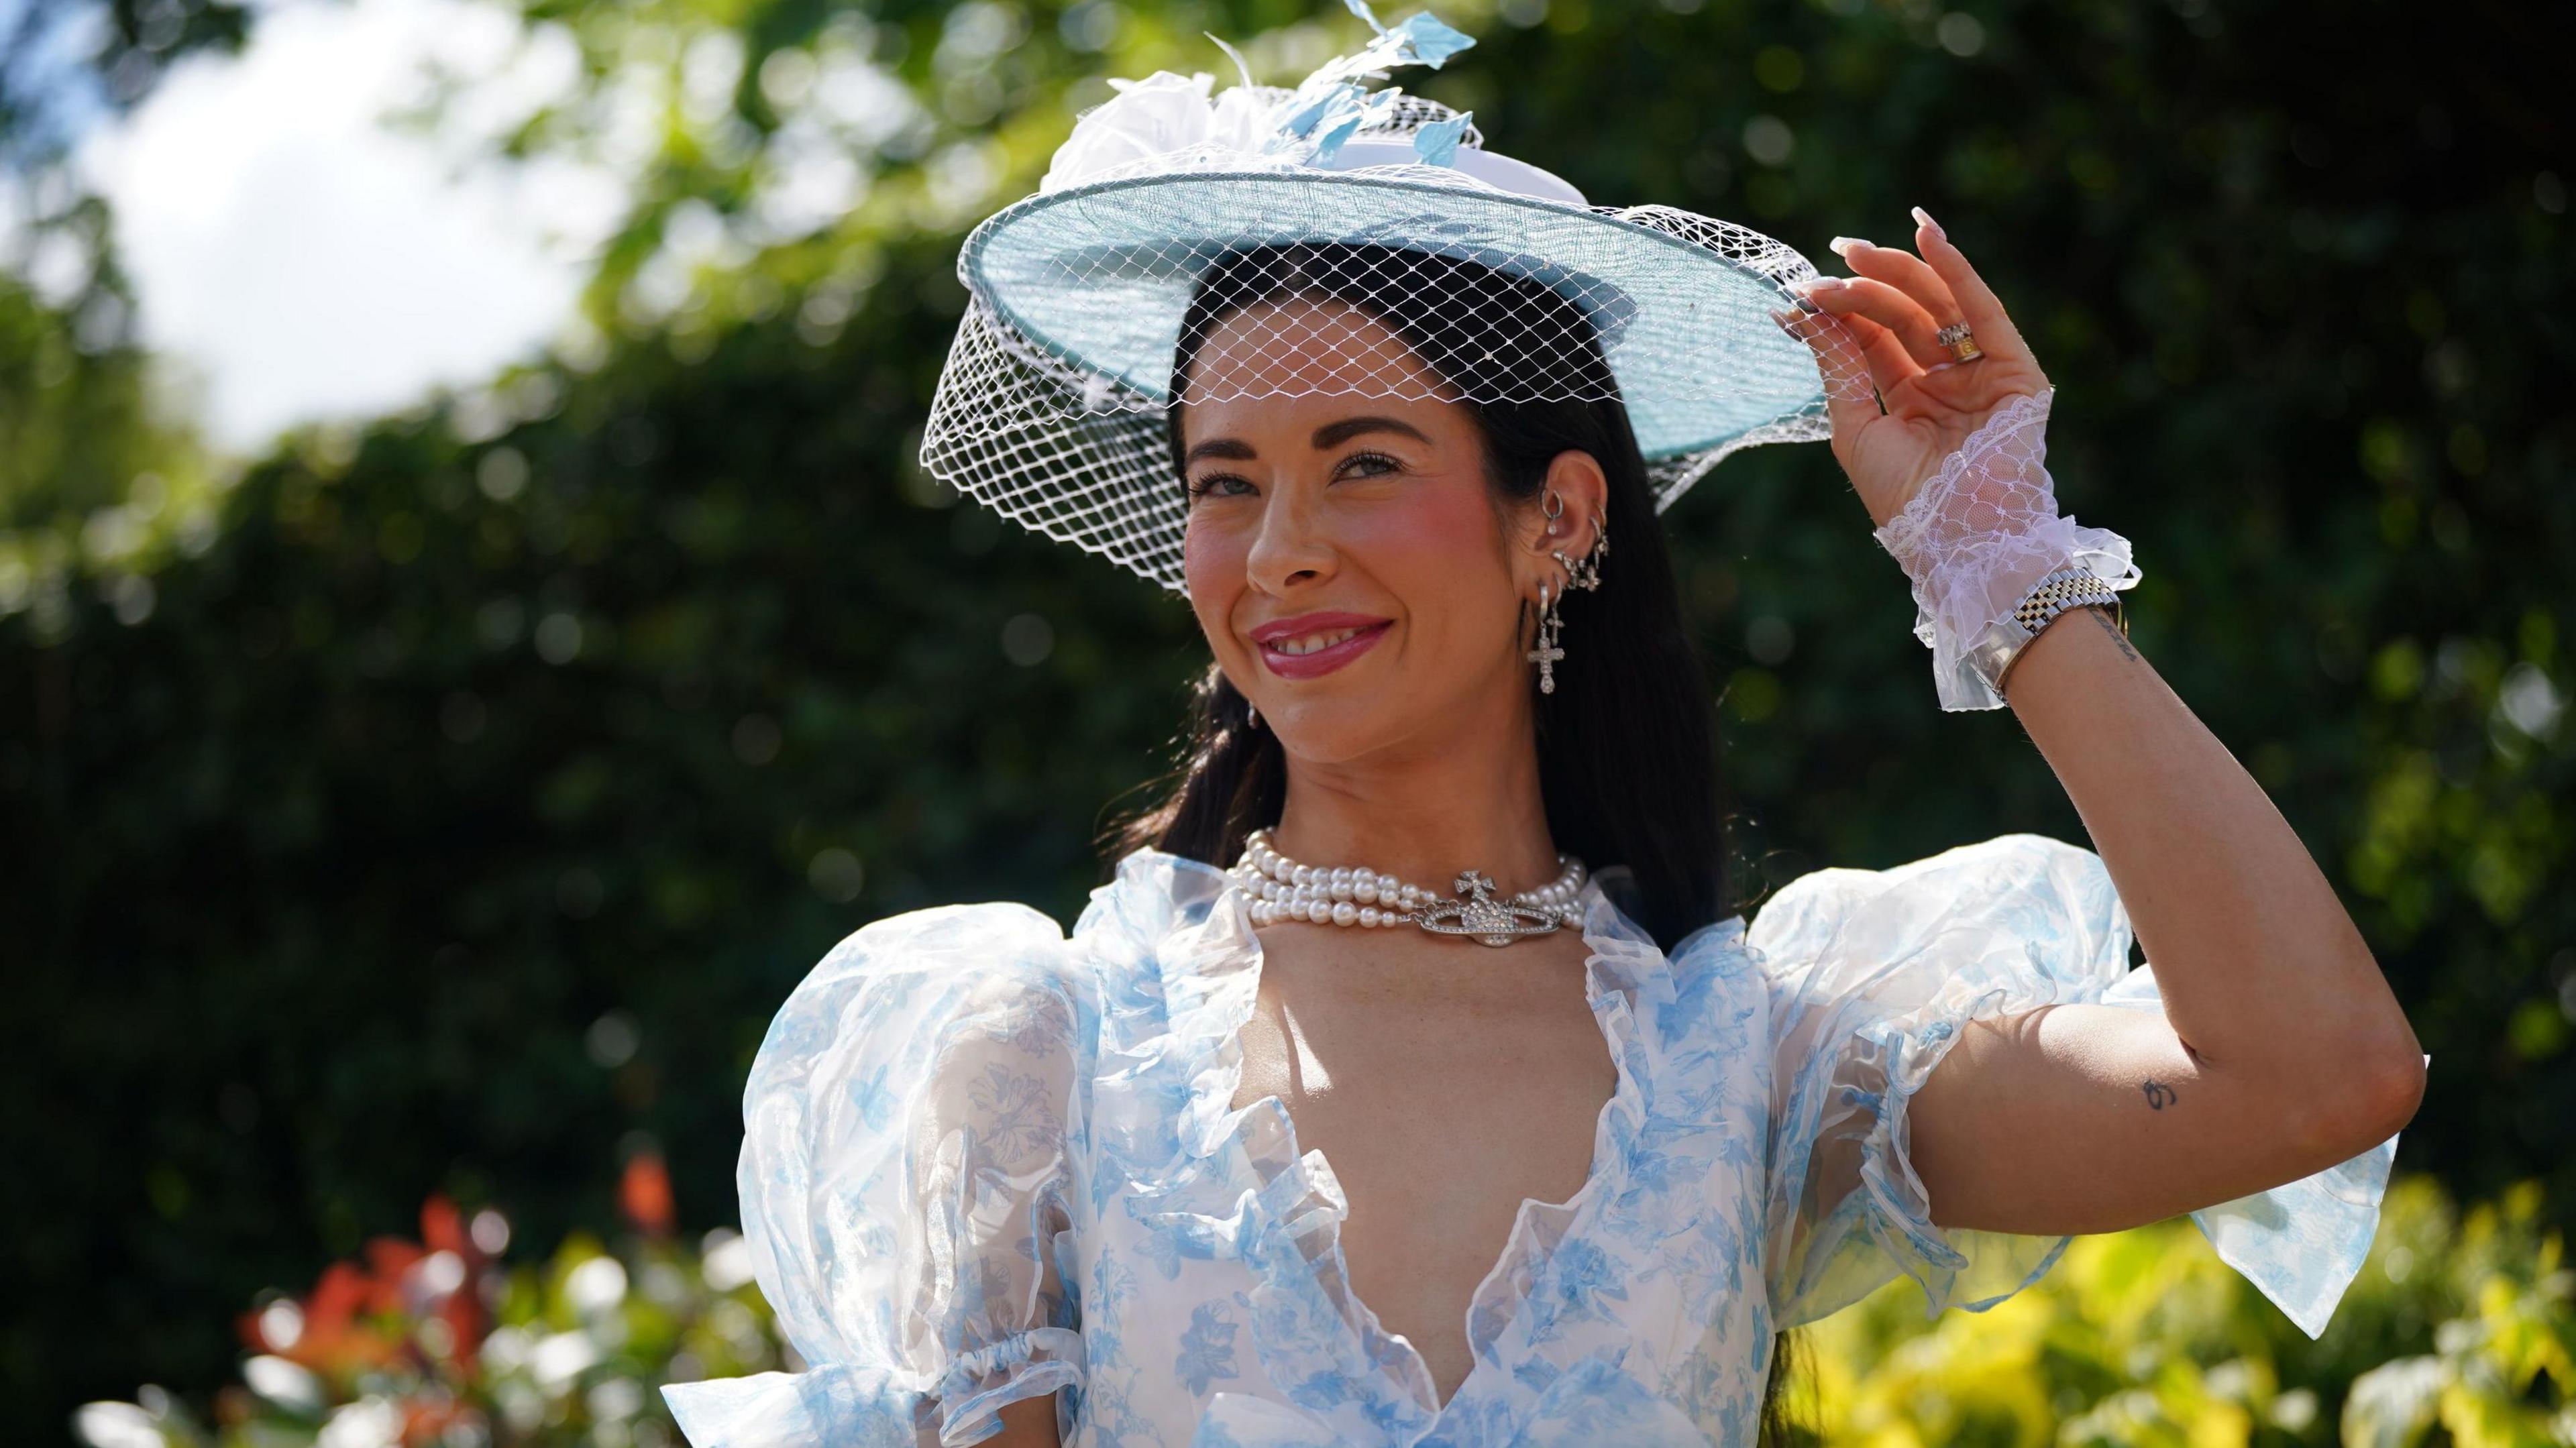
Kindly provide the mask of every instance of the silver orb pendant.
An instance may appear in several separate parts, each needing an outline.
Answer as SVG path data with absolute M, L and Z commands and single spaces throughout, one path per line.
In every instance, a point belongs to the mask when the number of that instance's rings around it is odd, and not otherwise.
M 1489 946 L 1502 947 L 1528 936 L 1553 933 L 1565 923 L 1562 916 L 1555 913 L 1494 898 L 1495 881 L 1481 871 L 1471 870 L 1459 874 L 1452 888 L 1467 898 L 1428 906 L 1411 917 L 1420 928 L 1436 933 L 1470 936 Z

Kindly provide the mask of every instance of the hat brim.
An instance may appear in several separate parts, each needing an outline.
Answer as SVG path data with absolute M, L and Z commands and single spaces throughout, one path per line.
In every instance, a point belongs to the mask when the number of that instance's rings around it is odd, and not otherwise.
M 1794 249 L 1743 228 L 1663 207 L 1620 212 L 1506 193 L 1411 166 L 1357 171 L 1306 169 L 1166 171 L 1094 182 L 1028 197 L 979 224 L 960 252 L 959 276 L 1027 343 L 1073 373 L 1099 379 L 1151 406 L 1166 403 L 1181 323 L 1202 268 L 1229 249 L 1248 245 L 1329 242 L 1398 246 L 1461 256 L 1538 280 L 1577 302 L 1594 321 L 1640 446 L 1648 461 L 1684 457 L 1812 431 L 1787 424 L 1823 416 L 1824 386 L 1812 350 L 1781 330 L 1771 315 L 1791 299 L 1783 283 L 1814 270 Z

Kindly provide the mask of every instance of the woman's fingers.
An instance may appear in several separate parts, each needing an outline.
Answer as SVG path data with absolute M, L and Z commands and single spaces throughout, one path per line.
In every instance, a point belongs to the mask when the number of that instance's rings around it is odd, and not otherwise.
M 1958 248 L 1949 241 L 1939 224 L 1919 205 L 1912 210 L 1918 224 L 1917 242 L 1925 261 L 1951 291 L 1982 352 L 2007 356 L 2035 366 L 2035 360 L 2000 302 Z
M 1882 247 L 1860 238 L 1836 237 L 1830 248 L 1856 273 L 1896 286 L 1923 307 L 1937 327 L 1962 319 L 1963 314 L 1947 283 L 1921 258 L 1900 248 Z
M 1890 332 L 1920 368 L 1951 359 L 1949 353 L 1935 338 L 1940 325 L 1927 310 L 1904 290 L 1872 277 L 1841 278 L 1824 276 L 1793 284 L 1794 289 L 1834 315 L 1863 317 Z

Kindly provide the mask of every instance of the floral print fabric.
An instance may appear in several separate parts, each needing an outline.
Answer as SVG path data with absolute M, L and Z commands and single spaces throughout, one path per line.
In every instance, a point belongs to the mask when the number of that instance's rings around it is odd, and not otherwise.
M 1906 1104 L 1969 1021 L 2067 1001 L 2161 1010 L 2151 967 L 2129 968 L 2130 925 L 2098 856 L 2054 839 L 2015 833 L 1882 871 L 1822 869 L 1785 886 L 1758 911 L 1701 927 L 1665 954 L 1593 884 L 1586 891 L 1587 996 L 1617 1071 L 1585 1185 L 1565 1203 L 1526 1202 L 1466 1314 L 1474 1368 L 1442 1405 L 1420 1356 L 1350 1292 L 1337 1241 L 1347 1204 L 1321 1152 L 1302 1152 L 1275 1096 L 1236 1110 L 1240 1028 L 1253 1011 L 1262 955 L 1240 892 L 1220 869 L 1149 848 L 1128 855 L 1067 935 L 1045 915 L 1013 902 L 933 907 L 873 922 L 838 945 L 793 994 L 771 1026 L 748 1084 L 739 1192 L 758 1279 L 809 1369 L 664 1390 L 694 1448 L 968 1444 L 997 1432 L 1002 1404 L 1055 1392 L 1061 1437 L 1074 1448 L 1751 1444 L 1776 1331 L 1834 1312 L 1903 1272 L 1941 1308 L 1989 1308 L 2045 1273 L 2071 1239 L 1939 1229 L 1906 1155 Z M 2222 1256 L 2315 1336 L 2363 1260 L 2396 1145 L 2395 1138 L 2315 1176 L 2192 1214 Z

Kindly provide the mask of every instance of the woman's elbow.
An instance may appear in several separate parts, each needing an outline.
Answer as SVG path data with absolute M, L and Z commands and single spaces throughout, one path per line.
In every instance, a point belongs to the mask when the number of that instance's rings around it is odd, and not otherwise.
M 2370 1094 L 2373 1111 L 2370 1141 L 2372 1145 L 2398 1132 L 2411 1122 L 2421 1104 L 2428 1078 L 2428 1060 L 2410 1030 L 2401 1043 L 2382 1049 L 2378 1054 L 2382 1064 L 2376 1069 Z
M 2397 1041 L 2358 1045 L 2337 1053 L 2327 1065 L 2310 1075 L 2301 1113 L 2308 1151 L 2332 1165 L 2375 1147 L 2408 1126 L 2417 1112 L 2426 1087 L 2427 1063 L 2410 1030 Z

